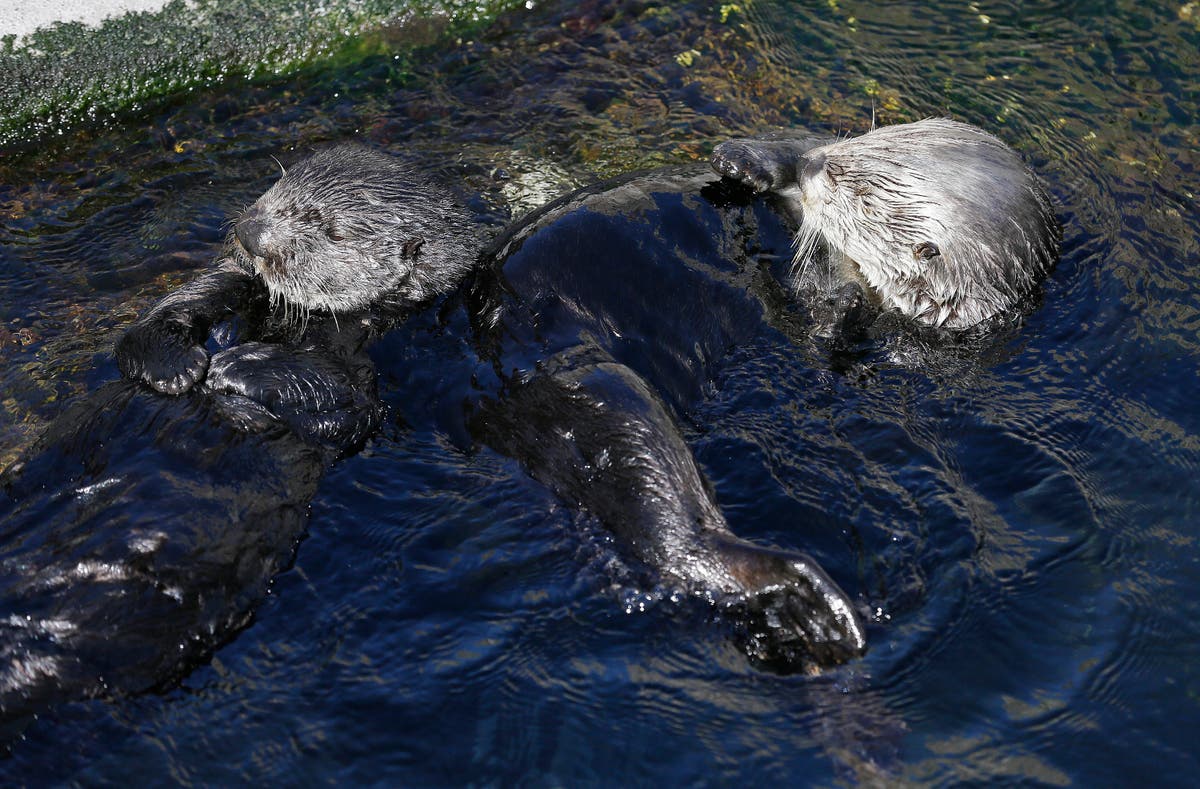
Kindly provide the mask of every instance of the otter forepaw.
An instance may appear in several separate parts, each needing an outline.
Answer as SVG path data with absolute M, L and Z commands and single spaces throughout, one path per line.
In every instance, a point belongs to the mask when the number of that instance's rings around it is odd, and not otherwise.
M 725 178 L 737 181 L 757 192 L 777 191 L 796 182 L 795 159 L 789 148 L 750 139 L 737 139 L 721 143 L 714 150 L 711 161 L 713 169 Z
M 209 365 L 209 354 L 197 341 L 190 326 L 159 318 L 153 318 L 134 323 L 120 339 L 114 350 L 119 369 L 125 378 L 146 383 L 157 391 L 172 395 L 182 394 L 204 379 Z
M 861 286 L 854 281 L 840 288 L 834 295 L 834 307 L 836 316 L 836 323 L 833 330 L 833 339 L 838 345 L 851 346 L 865 338 L 867 331 L 878 316 L 878 308 L 869 300 Z
M 249 341 L 213 356 L 205 388 L 216 395 L 243 398 L 262 408 L 273 418 L 285 423 L 304 440 L 343 450 L 360 444 L 378 425 L 381 407 L 373 391 L 363 386 L 356 375 L 338 359 L 323 354 Z M 256 424 L 261 420 L 257 413 L 247 422 Z

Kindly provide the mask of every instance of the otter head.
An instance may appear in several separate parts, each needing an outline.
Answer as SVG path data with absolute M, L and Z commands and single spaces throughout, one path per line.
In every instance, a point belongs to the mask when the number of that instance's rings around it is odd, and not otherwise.
M 232 253 L 264 280 L 274 301 L 300 310 L 359 311 L 377 303 L 415 303 L 452 287 L 473 263 L 475 254 L 469 219 L 447 192 L 417 176 L 398 159 L 360 145 L 342 144 L 325 149 L 294 165 L 234 223 Z
M 809 150 L 797 172 L 803 217 L 800 235 L 800 254 L 806 254 L 817 237 L 823 238 L 832 251 L 851 260 L 885 307 L 896 308 L 925 325 L 953 328 L 970 327 L 1008 308 L 1027 295 L 1058 258 L 1060 231 L 1046 194 L 1014 152 L 997 139 L 972 126 L 945 119 L 930 119 L 919 122 L 878 128 L 864 135 Z

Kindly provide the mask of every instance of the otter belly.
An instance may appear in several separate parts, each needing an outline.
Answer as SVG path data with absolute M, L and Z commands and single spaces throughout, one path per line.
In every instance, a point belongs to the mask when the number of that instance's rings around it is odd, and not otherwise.
M 110 383 L 70 406 L 23 456 L 0 476 L 0 720 L 35 713 L 54 702 L 137 693 L 172 685 L 246 624 L 273 576 L 290 563 L 306 527 L 308 505 L 326 467 L 337 454 L 351 449 L 378 424 L 372 389 L 365 390 L 341 359 L 249 342 L 214 356 L 206 386 L 177 397 L 161 395 L 128 380 Z
M 475 289 L 473 310 L 485 357 L 474 380 L 494 376 L 487 395 L 476 400 L 469 427 L 474 438 L 518 460 L 562 499 L 591 513 L 615 534 L 624 553 L 679 586 L 714 599 L 751 636 L 743 644 L 754 658 L 782 669 L 805 669 L 837 663 L 861 654 L 865 646 L 862 627 L 847 596 L 805 554 L 753 545 L 734 536 L 675 422 L 711 383 L 727 350 L 758 333 L 775 331 L 765 319 L 780 291 L 774 275 L 790 261 L 793 226 L 765 202 L 719 182 L 714 175 L 649 175 L 588 189 L 549 206 L 512 230 L 497 246 L 489 271 Z

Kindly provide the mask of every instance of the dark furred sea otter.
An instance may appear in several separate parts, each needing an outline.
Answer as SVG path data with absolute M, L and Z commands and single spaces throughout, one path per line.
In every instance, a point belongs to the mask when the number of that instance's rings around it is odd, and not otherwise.
M 0 719 L 16 719 L 58 701 L 125 695 L 170 686 L 247 623 L 274 575 L 289 564 L 306 529 L 309 503 L 328 464 L 357 449 L 379 424 L 376 372 L 364 349 L 370 340 L 415 307 L 456 284 L 478 257 L 473 224 L 447 192 L 413 173 L 397 159 L 352 145 L 321 152 L 291 169 L 282 184 L 311 199 L 288 201 L 261 227 L 253 210 L 238 225 L 247 247 L 269 244 L 279 254 L 251 261 L 236 245 L 207 272 L 166 297 L 130 328 L 117 347 L 118 364 L 130 380 L 113 381 L 68 407 L 28 451 L 0 475 Z M 323 277 L 310 266 L 337 243 L 342 264 Z M 270 313 L 282 283 L 307 295 Z M 331 308 L 340 313 L 307 315 L 309 308 Z M 264 266 L 271 288 L 254 272 Z
M 617 535 L 625 553 L 687 589 L 710 596 L 751 624 L 743 641 L 752 653 L 773 663 L 799 666 L 830 665 L 860 654 L 866 642 L 849 600 L 809 557 L 742 542 L 731 533 L 674 422 L 670 406 L 686 405 L 699 391 L 726 350 L 761 326 L 761 306 L 747 287 L 760 274 L 753 255 L 776 256 L 790 245 L 791 226 L 769 207 L 744 195 L 739 205 L 701 193 L 720 178 L 706 170 L 699 175 L 639 177 L 583 190 L 534 213 L 505 234 L 484 257 L 469 301 L 481 358 L 480 372 L 444 396 L 462 399 L 473 414 L 468 429 L 477 440 L 520 460 L 532 474 L 569 502 L 589 511 Z M 404 200 L 335 201 L 328 198 L 329 181 L 338 182 L 338 195 L 374 178 L 372 170 L 382 154 L 344 145 L 319 154 L 283 176 L 236 224 L 235 258 L 264 281 L 272 299 L 297 312 L 385 303 L 397 289 L 389 255 L 400 249 L 406 283 L 445 282 L 459 273 L 441 271 L 448 256 L 434 253 L 449 233 L 461 232 L 409 211 Z M 166 392 L 202 376 L 203 354 L 197 343 L 201 327 L 169 317 L 181 296 L 168 296 L 117 348 L 123 371 Z

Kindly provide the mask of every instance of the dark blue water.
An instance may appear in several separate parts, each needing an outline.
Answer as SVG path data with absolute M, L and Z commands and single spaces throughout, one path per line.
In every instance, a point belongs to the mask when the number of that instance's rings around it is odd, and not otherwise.
M 1024 325 L 971 355 L 893 344 L 834 365 L 817 341 L 773 335 L 735 350 L 705 399 L 681 417 L 690 442 L 738 535 L 810 552 L 872 616 L 867 657 L 821 677 L 779 676 L 753 669 L 703 606 L 636 583 L 603 531 L 558 502 L 511 461 L 485 450 L 466 451 L 430 427 L 439 371 L 464 360 L 463 339 L 425 315 L 390 334 L 376 351 L 389 420 L 364 451 L 332 468 L 312 504 L 309 534 L 248 627 L 173 691 L 119 702 L 64 705 L 31 724 L 0 767 L 12 783 L 125 783 L 139 776 L 186 783 L 642 785 L 880 782 L 1094 785 L 1191 782 L 1199 761 L 1193 726 L 1200 717 L 1200 379 L 1200 218 L 1196 215 L 1199 22 L 1175 4 L 1152 10 L 1129 4 L 928 8 L 924 4 L 782 3 L 671 6 L 601 3 L 549 5 L 502 19 L 478 40 L 423 49 L 414 72 L 397 73 L 379 56 L 331 73 L 307 72 L 282 84 L 230 85 L 0 160 L 0 450 L 6 463 L 72 398 L 115 373 L 106 355 L 122 326 L 216 251 L 223 221 L 273 180 L 269 154 L 328 139 L 362 135 L 460 182 L 496 220 L 601 175 L 704 155 L 717 140 L 782 124 L 840 130 L 943 113 L 986 127 L 1020 150 L 1048 184 L 1064 224 L 1064 256 Z

